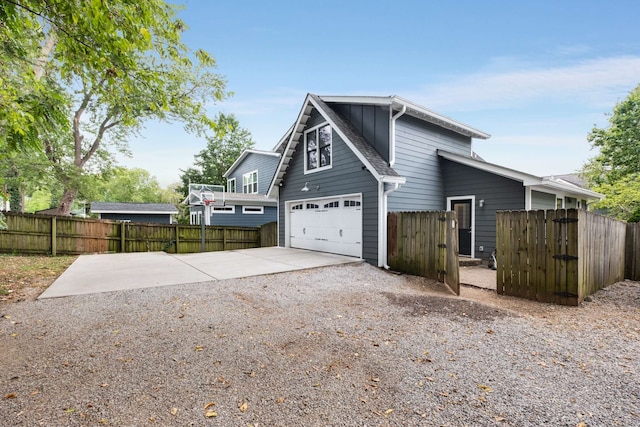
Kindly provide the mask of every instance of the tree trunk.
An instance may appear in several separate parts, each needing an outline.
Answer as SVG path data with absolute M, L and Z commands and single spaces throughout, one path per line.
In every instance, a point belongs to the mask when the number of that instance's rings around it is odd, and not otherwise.
M 74 202 L 77 195 L 78 191 L 77 189 L 73 189 L 65 188 L 63 195 L 59 204 L 56 211 L 56 215 L 61 216 L 69 216 Z

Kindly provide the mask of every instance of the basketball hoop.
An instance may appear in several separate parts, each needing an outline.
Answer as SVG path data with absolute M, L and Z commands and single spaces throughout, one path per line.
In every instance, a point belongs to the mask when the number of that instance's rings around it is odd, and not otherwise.
M 204 199 L 203 201 L 204 205 L 208 207 L 209 206 L 213 203 L 214 203 L 214 200 Z

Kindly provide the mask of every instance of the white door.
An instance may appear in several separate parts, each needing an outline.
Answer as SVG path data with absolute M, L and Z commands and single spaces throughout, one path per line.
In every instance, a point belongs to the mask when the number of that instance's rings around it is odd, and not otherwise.
M 290 247 L 306 249 L 341 254 L 358 257 L 362 257 L 362 218 L 361 195 L 343 196 L 294 202 L 289 205 L 289 214 Z

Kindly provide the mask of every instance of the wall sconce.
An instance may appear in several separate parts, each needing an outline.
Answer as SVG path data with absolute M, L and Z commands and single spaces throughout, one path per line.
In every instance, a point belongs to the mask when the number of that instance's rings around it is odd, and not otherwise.
M 481 209 L 484 205 L 484 201 L 485 203 L 484 199 L 480 199 L 479 202 L 479 207 L 481 207 Z
M 310 191 L 309 184 L 309 182 L 305 182 L 305 184 L 303 188 L 299 191 L 306 192 Z M 316 185 L 315 188 L 316 191 L 319 191 L 320 187 L 319 185 Z

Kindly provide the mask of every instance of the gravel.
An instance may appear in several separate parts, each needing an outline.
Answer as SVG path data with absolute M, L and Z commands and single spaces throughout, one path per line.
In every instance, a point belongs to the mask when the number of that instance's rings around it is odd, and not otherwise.
M 367 265 L 355 264 L 248 278 L 0 305 L 0 424 L 8 426 L 140 426 L 144 425 L 207 426 L 541 426 L 640 426 L 640 283 L 624 281 L 601 291 L 580 307 L 560 307 L 499 296 L 492 292 L 464 287 L 460 298 L 450 294 L 443 285 L 416 277 L 397 275 Z

